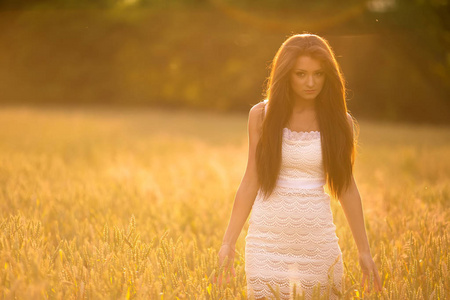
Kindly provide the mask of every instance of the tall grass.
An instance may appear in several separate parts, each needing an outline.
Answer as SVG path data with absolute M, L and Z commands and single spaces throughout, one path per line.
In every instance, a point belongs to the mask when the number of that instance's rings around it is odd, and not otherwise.
M 0 110 L 0 253 L 0 299 L 245 299 L 247 295 L 244 268 L 244 240 L 247 224 L 237 242 L 236 275 L 228 284 L 219 285 L 212 280 L 219 270 L 216 257 L 232 206 L 235 193 L 245 169 L 247 154 L 246 115 L 225 115 L 200 112 L 128 109 L 121 111 L 104 108 L 45 108 L 5 107 Z M 345 265 L 345 299 L 445 299 L 449 296 L 450 276 L 449 236 L 450 172 L 450 128 L 367 123 L 361 122 L 360 143 L 355 175 L 362 196 L 370 245 L 384 283 L 384 292 L 379 295 L 362 290 L 359 286 L 361 276 L 357 258 L 357 250 L 343 213 L 336 200 L 331 203 Z

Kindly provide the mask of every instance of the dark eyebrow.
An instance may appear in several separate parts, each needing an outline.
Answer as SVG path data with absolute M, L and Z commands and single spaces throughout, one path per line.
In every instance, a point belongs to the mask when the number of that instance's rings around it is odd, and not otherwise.
M 319 70 L 315 70 L 314 72 L 324 72 L 323 69 L 317 69 Z M 301 69 L 297 69 L 294 71 L 298 71 L 307 72 L 306 70 Z

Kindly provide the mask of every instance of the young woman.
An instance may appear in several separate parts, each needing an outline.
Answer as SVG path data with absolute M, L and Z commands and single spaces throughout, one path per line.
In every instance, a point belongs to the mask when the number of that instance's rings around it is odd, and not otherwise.
M 249 149 L 247 169 L 237 192 L 228 226 L 218 255 L 220 264 L 234 274 L 233 260 L 235 253 L 235 243 L 251 210 L 245 252 L 245 268 L 249 296 L 259 299 L 274 296 L 269 286 L 279 290 L 281 298 L 292 298 L 295 286 L 296 292 L 310 298 L 319 285 L 321 295 L 328 294 L 330 299 L 337 298 L 342 286 L 343 268 L 342 255 L 335 232 L 330 204 L 330 197 L 324 190 L 325 184 L 332 195 L 338 199 L 345 213 L 359 252 L 359 262 L 363 273 L 362 286 L 373 276 L 376 289 L 381 291 L 381 281 L 370 251 L 366 233 L 360 196 L 352 173 L 354 157 L 353 117 L 347 112 L 344 80 L 334 54 L 326 40 L 314 34 L 291 35 L 282 45 L 274 58 L 266 94 L 267 100 L 257 104 L 250 110 L 248 123 Z

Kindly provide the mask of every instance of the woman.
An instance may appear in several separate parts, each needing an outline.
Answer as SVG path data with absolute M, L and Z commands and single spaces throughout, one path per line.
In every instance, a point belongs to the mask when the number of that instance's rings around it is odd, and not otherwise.
M 365 229 L 360 196 L 352 174 L 354 153 L 353 119 L 346 109 L 344 80 L 334 55 L 326 40 L 316 35 L 308 34 L 293 35 L 285 41 L 274 58 L 267 90 L 267 100 L 253 106 L 249 114 L 249 152 L 247 169 L 237 192 L 230 220 L 219 253 L 219 263 L 234 274 L 233 260 L 235 253 L 235 243 L 251 210 L 245 253 L 245 267 L 249 297 L 270 298 L 273 294 L 269 286 L 279 291 L 282 298 L 291 298 L 295 292 L 310 299 L 315 289 L 323 295 L 328 294 L 330 299 L 338 297 L 341 290 L 343 273 L 342 253 L 339 247 L 330 207 L 330 197 L 324 190 L 324 184 L 334 197 L 340 201 L 359 251 L 359 261 L 363 272 L 362 285 L 369 281 L 372 273 L 376 289 L 381 291 L 381 281 L 370 251 Z

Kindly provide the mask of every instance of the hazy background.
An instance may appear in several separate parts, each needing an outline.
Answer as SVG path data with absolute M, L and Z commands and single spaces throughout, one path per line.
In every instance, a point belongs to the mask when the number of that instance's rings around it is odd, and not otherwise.
M 450 191 L 450 0 L 310 0 L 261 0 L 257 1 L 237 0 L 60 0 L 42 1 L 0 0 L 0 299 L 248 299 L 245 272 L 245 238 L 248 228 L 246 223 L 236 244 L 236 276 L 224 287 L 213 282 L 220 270 L 217 257 L 238 187 L 244 173 L 248 156 L 247 115 L 251 105 L 261 100 L 271 61 L 281 43 L 292 33 L 312 32 L 325 36 L 334 48 L 348 83 L 349 108 L 358 120 L 361 128 L 354 174 L 362 198 L 368 241 L 385 288 L 381 295 L 370 294 L 359 286 L 362 275 L 358 262 L 358 251 L 344 213 L 335 198 L 330 203 L 345 267 L 344 299 L 450 299 L 449 249 Z
M 448 123 L 450 119 L 450 5 L 448 0 L 348 0 L 344 1 L 318 0 L 311 1 L 275 0 L 53 0 L 45 1 L 3 0 L 0 4 L 0 103 L 69 104 L 112 104 L 201 108 L 209 110 L 247 112 L 251 106 L 261 100 L 271 60 L 282 42 L 292 33 L 312 32 L 326 37 L 334 49 L 348 82 L 349 109 L 357 118 L 424 123 Z

